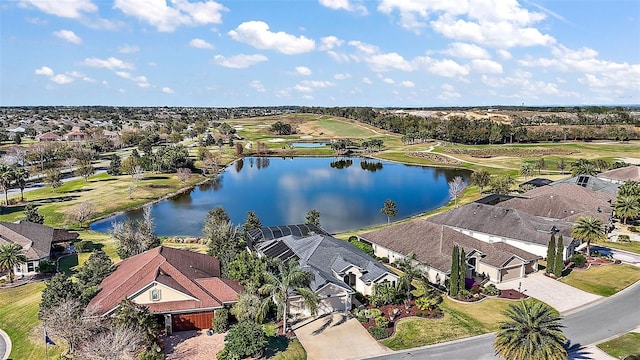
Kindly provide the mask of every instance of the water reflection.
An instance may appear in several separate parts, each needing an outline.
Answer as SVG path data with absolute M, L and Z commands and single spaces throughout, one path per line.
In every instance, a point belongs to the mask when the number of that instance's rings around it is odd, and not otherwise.
M 379 213 L 386 199 L 394 199 L 398 208 L 398 219 L 406 218 L 444 205 L 449 200 L 448 183 L 456 176 L 462 176 L 468 184 L 469 171 L 420 167 L 367 159 L 356 159 L 361 166 L 353 166 L 353 158 L 297 158 L 291 159 L 250 157 L 232 165 L 210 182 L 199 186 L 192 191 L 152 205 L 152 214 L 155 220 L 157 233 L 162 236 L 180 235 L 200 236 L 206 212 L 217 206 L 224 206 L 234 224 L 242 224 L 247 211 L 255 211 L 264 225 L 269 226 L 304 222 L 306 213 L 311 209 L 320 210 L 322 226 L 332 233 L 361 228 L 386 222 L 386 217 Z M 93 230 L 107 232 L 113 219 L 139 218 L 142 212 L 131 211 L 90 225 Z

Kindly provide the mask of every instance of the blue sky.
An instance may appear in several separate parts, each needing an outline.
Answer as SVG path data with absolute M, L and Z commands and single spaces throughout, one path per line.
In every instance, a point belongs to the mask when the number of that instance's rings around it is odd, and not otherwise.
M 290 105 L 343 106 L 432 106 L 640 104 L 640 1 L 592 0 L 367 0 L 239 0 L 233 1 L 191 0 L 16 0 L 0 2 L 0 105 L 111 105 L 134 106 L 255 106 Z

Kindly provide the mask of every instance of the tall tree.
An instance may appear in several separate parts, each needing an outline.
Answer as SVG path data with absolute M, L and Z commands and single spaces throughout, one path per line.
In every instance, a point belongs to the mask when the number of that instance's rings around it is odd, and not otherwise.
M 21 195 L 21 202 L 24 202 L 24 190 L 27 184 L 27 182 L 29 178 L 29 172 L 23 167 L 14 167 L 14 175 L 15 185 L 20 189 Z
M 243 247 L 241 235 L 239 231 L 239 227 L 233 225 L 230 221 L 224 222 L 220 222 L 210 218 L 206 218 L 202 233 L 207 241 L 207 254 L 216 258 L 220 261 L 221 272 L 224 276 L 228 276 L 229 272 L 229 265 L 238 255 Z
M 471 175 L 471 179 L 472 183 L 478 186 L 480 190 L 480 193 L 482 193 L 484 188 L 489 185 L 490 180 L 490 176 L 489 172 L 483 169 L 479 169 L 481 170 L 474 171 Z
M 254 211 L 248 211 L 246 215 L 245 221 L 242 227 L 243 232 L 246 233 L 250 231 L 250 230 L 259 229 L 262 227 L 262 223 L 257 215 Z
M 562 276 L 562 272 L 564 269 L 564 250 L 563 237 L 564 236 L 560 235 L 556 244 L 556 249 L 555 253 L 554 266 L 553 272 L 556 277 L 558 278 Z
M 459 249 L 457 245 L 454 245 L 452 252 L 450 277 L 449 290 L 450 296 L 455 297 L 458 295 L 459 289 Z
M 230 218 L 225 209 L 221 206 L 218 206 L 213 209 L 208 211 L 207 215 L 206 220 L 209 220 L 217 222 L 222 223 L 230 222 Z
M 30 203 L 27 203 L 24 209 L 25 219 L 26 221 L 34 223 L 43 224 L 44 222 L 44 216 L 40 214 L 35 206 L 32 202 L 28 202 Z
M 312 209 L 307 212 L 305 219 L 305 223 L 319 227 L 321 226 L 320 219 L 321 214 L 318 210 L 314 209 Z
M 379 211 L 384 215 L 387 216 L 388 222 L 389 224 L 390 222 L 390 218 L 396 216 L 398 212 L 396 203 L 392 200 L 390 199 L 386 199 L 388 200 L 385 200 L 383 208 Z
M 9 203 L 8 200 L 8 192 L 10 189 L 10 187 L 15 178 L 15 173 L 13 167 L 8 166 L 0 163 L 0 188 L 4 192 L 5 198 L 5 204 L 7 207 Z
M 607 239 L 604 233 L 604 229 L 602 221 L 600 219 L 591 217 L 580 217 L 574 225 L 572 231 L 571 236 L 586 242 L 587 244 L 587 256 L 590 256 L 590 246 L 592 242 L 596 242 Z
M 46 285 L 42 293 L 39 311 L 39 318 L 41 318 L 55 307 L 67 300 L 74 299 L 79 299 L 81 295 L 76 283 L 75 283 L 64 273 L 56 273 L 50 280 L 46 282 Z
M 496 355 L 508 360 L 528 360 L 532 359 L 567 360 L 567 352 L 564 346 L 567 339 L 562 332 L 561 318 L 555 315 L 552 308 L 541 302 L 531 302 L 523 301 L 518 304 L 511 304 L 504 315 L 509 319 L 501 324 L 493 343 Z
M 396 263 L 398 267 L 403 273 L 399 280 L 398 284 L 398 288 L 406 291 L 407 298 L 411 298 L 412 294 L 411 295 L 412 285 L 413 281 L 421 276 L 422 272 L 419 267 L 415 259 L 415 255 L 409 253 L 409 256 L 400 260 Z
M 110 232 L 113 238 L 117 241 L 116 248 L 119 258 L 124 259 L 139 254 L 149 249 L 162 245 L 160 240 L 154 231 L 154 223 L 151 214 L 150 207 L 146 206 L 143 211 L 143 218 L 138 220 L 127 220 L 123 222 L 115 222 Z
M 454 198 L 455 206 L 457 209 L 457 201 L 459 196 L 463 191 L 466 186 L 466 184 L 462 177 L 458 176 L 456 176 L 453 180 L 448 183 L 449 187 L 449 193 L 452 198 Z
M 560 171 L 561 169 L 561 174 L 564 174 L 565 168 L 566 170 L 567 165 L 564 159 L 562 158 L 560 158 L 557 163 L 557 167 Z
M 80 269 L 76 275 L 79 288 L 82 293 L 82 299 L 87 303 L 95 294 L 98 287 L 104 278 L 114 271 L 114 262 L 108 257 L 104 251 L 95 249 Z
M 111 157 L 109 167 L 107 171 L 108 174 L 113 176 L 117 176 L 121 174 L 121 168 L 122 162 L 120 156 L 114 153 Z
M 15 268 L 17 266 L 27 262 L 27 258 L 21 245 L 14 243 L 8 243 L 4 245 L 0 245 L 0 271 L 8 271 L 10 281 L 12 284 L 14 280 Z
M 527 178 L 532 175 L 533 171 L 533 168 L 531 164 L 529 163 L 523 163 L 521 166 L 520 170 L 520 174 L 525 177 L 525 181 L 527 181 Z
M 546 259 L 547 257 L 547 264 L 545 269 L 545 273 L 549 274 L 554 272 L 555 266 L 554 264 L 556 256 L 556 241 L 555 234 L 552 234 L 550 240 L 548 244 L 547 254 Z
M 285 263 L 277 261 L 277 271 L 267 273 L 267 282 L 259 289 L 259 293 L 271 295 L 267 300 L 273 302 L 277 307 L 277 317 L 282 318 L 283 324 L 283 334 L 287 333 L 287 320 L 289 309 L 289 302 L 293 291 L 301 298 L 304 304 L 314 316 L 316 314 L 319 301 L 317 294 L 309 287 L 314 275 L 299 267 L 297 260 L 292 259 Z
M 43 312 L 41 317 L 43 324 L 46 328 L 48 333 L 65 340 L 69 346 L 69 353 L 74 353 L 75 348 L 90 336 L 93 329 L 92 321 L 83 319 L 84 304 L 78 299 L 69 297 L 54 306 L 47 311 Z
M 627 224 L 627 220 L 636 218 L 640 213 L 640 202 L 637 197 L 633 196 L 618 196 L 614 207 L 616 215 L 622 219 L 624 224 Z
M 463 248 L 460 248 L 459 257 L 459 275 L 458 279 L 459 283 L 459 292 L 463 290 L 466 290 L 466 273 L 467 269 L 466 260 L 466 256 L 465 252 Z
M 142 335 L 145 340 L 147 346 L 150 346 L 154 342 L 158 335 L 158 325 L 153 314 L 149 310 L 146 306 L 134 303 L 134 302 L 128 299 L 124 299 L 120 303 L 113 315 L 113 326 L 120 328 L 132 328 Z

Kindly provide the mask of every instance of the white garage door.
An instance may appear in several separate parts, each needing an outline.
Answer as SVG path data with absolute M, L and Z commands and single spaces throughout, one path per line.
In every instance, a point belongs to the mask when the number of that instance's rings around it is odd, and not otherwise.
M 521 271 L 521 267 L 514 267 L 516 268 L 502 269 L 502 281 L 506 281 L 520 278 Z

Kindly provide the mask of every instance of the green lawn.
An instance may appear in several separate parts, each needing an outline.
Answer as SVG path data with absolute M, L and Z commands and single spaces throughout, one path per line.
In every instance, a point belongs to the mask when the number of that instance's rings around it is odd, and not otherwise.
M 640 268 L 624 264 L 626 265 L 612 265 L 593 267 L 588 270 L 574 270 L 569 275 L 564 277 L 560 281 L 577 288 L 597 295 L 608 297 L 618 292 L 639 280 L 640 280 Z
M 41 297 L 41 293 L 45 286 L 45 282 L 38 282 L 29 284 L 14 288 L 0 290 L 0 327 L 7 332 L 12 341 L 12 347 L 11 358 L 23 360 L 41 360 L 45 358 L 45 346 L 41 324 L 37 317 Z M 49 346 L 49 354 L 51 359 L 57 359 L 64 348 L 64 341 L 59 341 L 59 346 Z
M 507 300 L 495 299 L 489 299 L 479 303 L 471 304 L 458 303 L 445 298 L 441 306 L 445 314 L 444 318 L 438 319 L 409 318 L 401 320 L 396 326 L 396 333 L 390 338 L 382 341 L 382 344 L 394 350 L 400 350 L 459 339 L 496 331 L 500 323 L 506 319 L 503 313 L 512 302 Z
M 608 247 L 616 249 L 623 250 L 635 253 L 640 254 L 640 241 L 631 241 L 629 242 L 606 242 L 604 245 Z
M 640 356 L 640 333 L 636 332 L 631 332 L 606 342 L 597 345 L 598 349 L 599 348 L 611 356 L 618 359 L 623 359 L 630 355 L 636 355 Z

